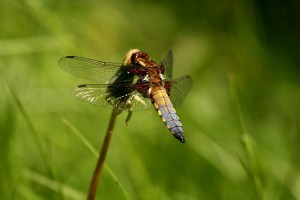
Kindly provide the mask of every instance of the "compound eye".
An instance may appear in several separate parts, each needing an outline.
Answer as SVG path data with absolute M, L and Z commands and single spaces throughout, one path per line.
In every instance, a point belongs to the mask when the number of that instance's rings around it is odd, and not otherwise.
M 137 53 L 133 53 L 131 57 L 131 63 L 136 64 L 140 64 L 145 62 L 146 61 L 151 60 L 147 54 L 143 52 L 135 52 Z
M 133 53 L 131 57 L 131 63 L 134 64 L 138 64 L 138 61 L 140 56 L 138 55 L 141 53 L 137 52 L 139 53 Z

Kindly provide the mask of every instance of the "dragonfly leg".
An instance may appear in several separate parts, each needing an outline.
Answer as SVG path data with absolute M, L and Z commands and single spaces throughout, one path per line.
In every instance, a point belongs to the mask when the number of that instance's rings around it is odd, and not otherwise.
M 128 127 L 128 123 L 132 115 L 132 111 L 130 110 L 128 110 L 128 112 L 125 122 Z

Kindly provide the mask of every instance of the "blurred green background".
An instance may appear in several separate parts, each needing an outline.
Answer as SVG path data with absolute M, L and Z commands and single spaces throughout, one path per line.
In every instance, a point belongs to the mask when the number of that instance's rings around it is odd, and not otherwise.
M 176 109 L 185 129 L 186 143 L 182 144 L 172 137 L 154 110 L 135 112 L 127 127 L 124 122 L 127 114 L 122 114 L 117 121 L 98 193 L 97 199 L 164 199 L 169 200 L 228 199 L 232 200 L 249 199 L 300 199 L 300 156 L 300 105 L 300 53 L 299 1 L 286 2 L 249 0 L 239 1 L 138 1 L 134 0 L 112 1 L 56 1 L 26 0 L 8 1 L 0 0 L 0 81 L 1 85 L 0 106 L 0 199 L 85 199 L 97 158 L 76 135 L 78 130 L 98 153 L 101 146 L 111 111 L 103 108 L 83 103 L 71 98 L 70 92 L 76 85 L 89 82 L 73 76 L 58 67 L 58 59 L 67 55 L 76 55 L 106 61 L 121 62 L 126 52 L 132 48 L 138 48 L 146 52 L 158 63 L 170 49 L 174 50 L 174 77 L 190 74 L 195 84 L 183 105 Z

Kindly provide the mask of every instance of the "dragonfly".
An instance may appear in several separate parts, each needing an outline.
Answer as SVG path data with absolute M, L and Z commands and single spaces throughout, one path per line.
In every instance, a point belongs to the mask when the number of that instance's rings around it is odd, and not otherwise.
M 184 76 L 176 79 L 172 79 L 173 61 L 173 54 L 170 49 L 164 59 L 158 64 L 149 57 L 148 54 L 137 49 L 132 49 L 126 55 L 123 63 L 107 62 L 76 56 L 68 56 L 64 57 L 59 60 L 59 66 L 66 71 L 78 77 L 97 82 L 97 84 L 81 84 L 74 88 L 72 92 L 73 97 L 84 102 L 101 106 L 107 108 L 123 111 L 128 111 L 128 116 L 125 122 L 128 122 L 133 111 L 148 109 L 153 105 L 162 120 L 173 136 L 181 142 L 185 144 L 184 129 L 174 107 L 181 105 L 186 97 L 192 86 L 192 80 L 190 76 Z

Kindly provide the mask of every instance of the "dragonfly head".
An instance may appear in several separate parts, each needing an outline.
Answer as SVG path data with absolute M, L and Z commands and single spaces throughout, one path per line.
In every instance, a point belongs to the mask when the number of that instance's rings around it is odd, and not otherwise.
M 131 63 L 135 65 L 138 65 L 142 67 L 154 67 L 158 65 L 147 55 L 149 54 L 140 51 L 138 52 L 136 52 L 131 55 Z

